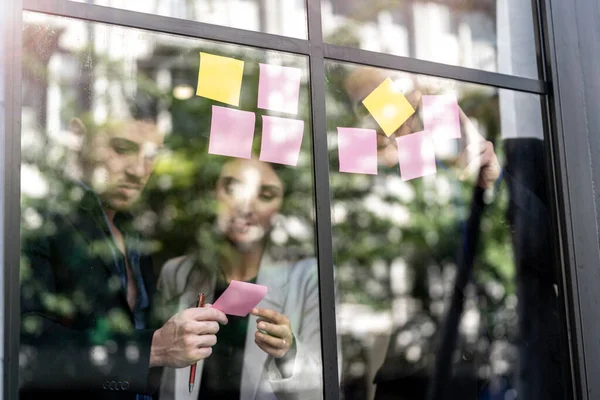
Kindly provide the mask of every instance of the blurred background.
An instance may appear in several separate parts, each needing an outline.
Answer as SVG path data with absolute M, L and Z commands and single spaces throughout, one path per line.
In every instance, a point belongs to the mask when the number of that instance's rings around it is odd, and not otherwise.
M 519 250 L 546 238 L 545 225 L 527 226 L 537 232 L 519 230 L 510 213 L 514 187 L 502 180 L 493 190 L 478 193 L 470 182 L 460 182 L 453 166 L 461 147 L 459 142 L 438 150 L 438 174 L 406 183 L 393 171 L 373 177 L 338 173 L 336 127 L 359 127 L 361 119 L 345 86 L 356 65 L 326 62 L 327 133 L 329 141 L 334 257 L 338 296 L 337 325 L 340 338 L 342 391 L 346 399 L 390 398 L 423 399 L 436 369 L 436 355 L 452 304 L 457 274 L 466 274 L 457 343 L 450 343 L 453 382 L 462 389 L 451 398 L 506 399 L 561 398 L 559 369 L 547 365 L 539 371 L 539 378 L 528 380 L 524 371 L 545 364 L 544 357 L 534 358 L 534 338 L 545 348 L 555 348 L 558 326 L 554 303 L 552 259 L 540 274 L 523 274 L 523 259 Z M 212 102 L 195 95 L 200 51 L 246 60 L 240 109 L 257 111 L 258 62 L 297 67 L 303 70 L 298 118 L 307 124 L 298 167 L 282 167 L 283 181 L 290 184 L 284 202 L 284 221 L 271 233 L 276 257 L 297 258 L 315 256 L 312 160 L 308 60 L 303 57 L 25 12 L 23 67 L 22 187 L 23 235 L 41 224 L 35 205 L 62 196 L 57 173 L 73 173 L 69 156 L 78 145 L 67 129 L 71 118 L 78 117 L 95 124 L 130 113 L 131 100 L 154 117 L 165 136 L 167 152 L 158 165 L 138 207 L 138 227 L 151 237 L 157 273 L 165 260 L 184 254 L 200 242 L 208 246 L 214 221 L 211 187 L 222 163 L 207 153 Z M 442 63 L 533 78 L 538 77 L 532 13 L 529 2 L 512 1 L 323 0 L 322 5 L 323 31 L 328 43 Z M 539 202 L 536 213 L 546 219 L 544 161 L 540 151 L 543 135 L 539 96 L 435 78 L 387 71 L 407 89 L 432 94 L 453 94 L 482 136 L 494 143 L 500 161 Z M 105 0 L 95 4 L 305 39 L 307 35 L 305 2 L 301 0 L 171 0 L 135 2 Z M 540 303 L 549 317 L 534 330 L 525 331 L 519 323 L 535 315 Z M 545 293 L 526 307 L 521 291 L 541 282 Z M 476 226 L 467 225 L 478 203 Z M 538 257 L 535 265 L 547 263 L 546 257 Z

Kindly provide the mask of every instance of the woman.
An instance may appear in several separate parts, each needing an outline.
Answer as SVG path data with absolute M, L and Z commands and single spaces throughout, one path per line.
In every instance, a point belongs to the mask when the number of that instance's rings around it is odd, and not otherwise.
M 197 365 L 196 379 L 192 395 L 188 391 L 189 368 L 164 370 L 160 399 L 314 399 L 321 398 L 321 363 L 318 286 L 316 262 L 311 259 L 293 263 L 273 261 L 268 254 L 268 238 L 283 204 L 284 184 L 271 165 L 254 159 L 234 159 L 224 164 L 216 183 L 217 216 L 216 225 L 220 242 L 218 246 L 211 245 L 213 251 L 217 248 L 216 255 L 209 260 L 201 251 L 168 261 L 161 272 L 159 288 L 163 298 L 180 310 L 193 307 L 199 292 L 206 294 L 206 301 L 211 303 L 220 296 L 231 280 L 244 281 L 268 286 L 267 295 L 248 317 L 228 316 L 229 321 L 217 334 L 218 341 L 210 357 Z

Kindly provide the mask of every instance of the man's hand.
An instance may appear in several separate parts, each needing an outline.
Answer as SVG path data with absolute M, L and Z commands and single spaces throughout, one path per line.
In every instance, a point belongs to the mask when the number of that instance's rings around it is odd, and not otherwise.
M 281 358 L 285 356 L 291 348 L 294 340 L 289 319 L 284 315 L 272 310 L 258 308 L 252 309 L 252 315 L 258 316 L 257 325 L 258 330 L 255 334 L 255 343 L 265 352 L 275 358 Z
M 463 166 L 464 168 L 460 176 L 461 180 L 477 177 L 477 185 L 484 189 L 488 189 L 492 187 L 501 174 L 501 168 L 499 162 L 495 153 L 493 144 L 478 133 L 475 127 L 461 109 L 460 112 L 460 119 L 464 129 L 467 145 L 459 157 L 459 165 Z
M 216 334 L 219 329 L 219 323 L 226 324 L 227 318 L 224 313 L 209 306 L 201 308 L 192 308 L 184 310 L 172 317 L 159 329 L 154 334 L 151 348 L 150 367 L 161 366 L 180 368 L 188 366 L 211 355 L 213 345 L 217 343 Z

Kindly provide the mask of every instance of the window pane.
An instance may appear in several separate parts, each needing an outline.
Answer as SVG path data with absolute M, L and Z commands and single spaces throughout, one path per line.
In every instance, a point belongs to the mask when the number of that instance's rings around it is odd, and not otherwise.
M 22 157 L 21 382 L 22 394 L 50 393 L 69 398 L 101 398 L 104 391 L 119 390 L 140 394 L 154 390 L 162 379 L 161 398 L 174 398 L 175 391 L 188 395 L 189 365 L 198 360 L 192 398 L 224 398 L 288 396 L 322 397 L 318 278 L 313 239 L 313 198 L 307 58 L 29 13 L 25 13 L 23 64 Z M 223 325 L 224 314 L 213 309 L 195 310 L 199 292 L 215 309 L 227 312 L 228 324 Z M 166 365 L 162 375 L 153 365 Z M 258 302 L 258 312 L 249 313 Z
M 159 15 L 248 30 L 306 39 L 307 32 L 306 2 L 302 0 L 175 0 L 150 0 L 138 1 L 116 0 L 70 0 L 85 3 L 89 3 L 139 12 Z
M 406 0 L 401 1 L 327 0 L 322 0 L 323 29 L 326 41 L 330 43 L 442 63 L 532 78 L 538 77 L 533 15 L 530 1 L 513 0 L 441 1 Z
M 558 336 L 559 328 L 555 268 L 546 179 L 540 97 L 533 95 L 429 77 L 331 62 L 327 67 L 327 114 L 330 157 L 334 256 L 340 302 L 337 313 L 343 364 L 342 373 L 344 399 L 425 399 L 428 391 L 447 378 L 448 385 L 441 389 L 453 399 L 564 399 Z

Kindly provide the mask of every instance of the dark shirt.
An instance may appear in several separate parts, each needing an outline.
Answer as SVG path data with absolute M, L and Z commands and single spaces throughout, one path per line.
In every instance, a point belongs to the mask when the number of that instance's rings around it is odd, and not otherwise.
M 132 271 L 132 275 L 136 281 L 137 295 L 134 307 L 132 311 L 134 320 L 135 329 L 147 329 L 146 310 L 149 305 L 149 299 L 140 269 L 140 238 L 126 227 L 131 223 L 131 218 L 128 214 L 117 213 L 114 218 L 114 225 L 123 235 L 126 250 L 127 262 Z M 107 236 L 110 248 L 116 267 L 119 272 L 119 276 L 123 289 L 127 292 L 128 285 L 125 256 L 118 247 L 116 239 L 110 230 L 108 218 L 102 208 L 101 202 L 97 195 L 88 187 L 84 184 L 81 185 L 87 190 L 86 196 L 93 197 L 98 204 L 98 212 L 102 214 L 104 222 L 102 229 Z M 151 396 L 138 394 L 135 400 L 152 400 Z
M 145 312 L 149 305 L 149 301 L 148 296 L 140 268 L 141 247 L 139 238 L 130 227 L 133 218 L 127 213 L 117 212 L 113 221 L 116 228 L 122 233 L 126 249 L 127 261 L 132 271 L 132 275 L 136 281 L 137 295 L 133 311 L 134 323 L 136 329 L 147 329 L 146 313 Z M 108 218 L 103 210 L 101 202 L 96 193 L 84 183 L 79 182 L 86 192 L 84 200 L 91 204 L 97 219 L 102 218 L 103 222 L 101 228 L 108 240 L 108 244 L 112 254 L 116 268 L 119 273 L 120 282 L 124 290 L 127 291 L 127 275 L 125 257 L 118 247 L 116 239 L 110 230 Z
M 212 354 L 204 362 L 198 400 L 214 399 L 225 400 L 240 400 L 240 393 L 246 336 L 248 328 L 249 316 L 241 317 L 228 315 L 228 324 L 221 326 L 217 336 L 217 343 L 212 349 Z M 227 287 L 228 283 L 218 278 L 213 299 L 218 299 Z M 246 282 L 256 283 L 256 278 Z
M 155 284 L 151 258 L 146 249 L 145 241 L 135 231 L 132 217 L 118 212 L 113 221 L 123 235 L 133 282 L 137 290 L 135 308 L 131 311 L 126 298 L 127 278 L 125 257 L 118 249 L 113 239 L 97 194 L 87 188 L 81 194 L 81 184 L 66 182 L 64 191 L 68 196 L 59 196 L 52 202 L 44 202 L 37 207 L 45 222 L 39 229 L 25 230 L 22 236 L 22 257 L 30 267 L 30 273 L 21 280 L 21 302 L 21 355 L 27 356 L 20 369 L 20 398 L 32 399 L 54 394 L 59 398 L 114 399 L 141 399 L 136 393 L 151 393 L 156 390 L 160 381 L 161 368 L 149 368 L 150 351 L 153 329 L 149 329 L 155 322 L 150 313 Z M 111 347 L 103 364 L 91 356 L 99 348 L 106 348 L 109 343 Z M 58 309 L 44 299 L 49 298 L 68 299 L 70 307 Z M 138 350 L 132 358 L 132 349 Z

